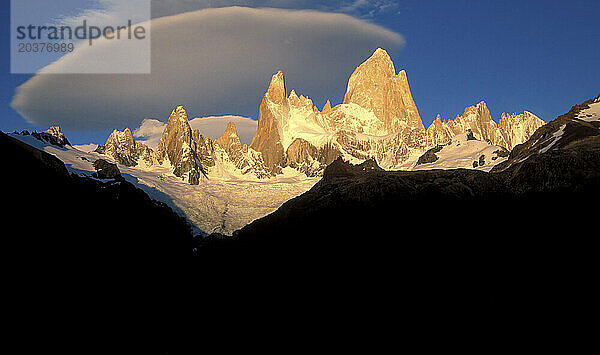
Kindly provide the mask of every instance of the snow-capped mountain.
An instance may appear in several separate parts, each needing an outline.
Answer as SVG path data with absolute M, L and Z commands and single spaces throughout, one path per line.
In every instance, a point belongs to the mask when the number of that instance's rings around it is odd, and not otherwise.
M 439 116 L 427 130 L 424 126 L 411 94 L 406 72 L 401 70 L 397 75 L 393 62 L 385 50 L 379 48 L 350 77 L 343 103 L 332 108 L 329 100 L 321 111 L 313 103 L 311 99 L 292 90 L 288 95 L 284 73 L 280 71 L 273 75 L 260 105 L 257 131 L 249 147 L 241 145 L 234 123 L 229 125 L 222 137 L 214 141 L 203 136 L 201 131 L 190 129 L 186 111 L 183 107 L 177 107 L 170 116 L 156 152 L 136 142 L 128 129 L 124 133 L 114 132 L 104 146 L 99 147 L 97 151 L 113 157 L 116 161 L 128 166 L 136 166 L 142 157 L 145 164 L 169 165 L 175 175 L 192 184 L 199 184 L 203 176 L 230 174 L 265 179 L 280 175 L 284 168 L 290 167 L 310 177 L 322 175 L 326 166 L 341 156 L 344 160 L 357 164 L 374 158 L 380 166 L 388 170 L 413 169 L 420 157 L 431 148 L 449 145 L 455 136 L 471 131 L 476 140 L 487 142 L 495 152 L 501 148 L 509 150 L 527 140 L 544 122 L 529 112 L 518 115 L 503 114 L 498 125 L 493 121 L 485 102 L 466 108 L 463 114 L 454 120 L 442 121 Z M 471 159 L 472 150 L 454 149 L 453 156 L 465 155 L 462 159 Z M 497 160 L 488 160 L 488 164 L 496 164 Z
M 516 145 L 524 143 L 537 129 L 546 123 L 533 114 L 526 111 L 520 115 L 514 114 L 510 115 L 503 113 L 498 125 L 493 121 L 489 110 L 485 102 L 481 101 L 478 105 L 465 108 L 463 115 L 457 117 L 453 120 L 443 121 L 439 115 L 427 130 L 427 146 L 433 146 L 447 144 L 456 135 L 467 131 L 471 131 L 476 139 L 490 142 L 490 144 L 496 145 L 511 151 Z
M 294 90 L 286 98 L 285 79 L 282 72 L 277 73 L 273 78 L 261 105 L 258 131 L 251 147 L 262 154 L 268 167 L 275 173 L 284 166 L 292 166 L 311 176 L 321 174 L 325 167 L 341 155 L 346 160 L 358 163 L 374 157 L 384 167 L 388 169 L 396 168 L 409 158 L 411 150 L 426 148 L 423 144 L 424 128 L 409 88 L 405 71 L 396 74 L 390 57 L 384 50 L 378 49 L 373 55 L 357 68 L 350 78 L 343 103 L 332 108 L 329 100 L 321 111 L 313 105 L 313 101 L 302 95 L 299 98 Z
M 356 165 L 372 159 L 385 170 L 412 170 L 466 168 L 488 171 L 498 164 L 506 161 L 509 150 L 528 139 L 543 122 L 528 111 L 520 115 L 503 115 L 498 125 L 493 121 L 485 103 L 466 108 L 463 114 L 454 120 L 442 121 L 440 117 L 426 130 L 411 94 L 406 72 L 396 73 L 393 62 L 385 50 L 379 49 L 355 70 L 349 80 L 343 103 L 332 107 L 329 100 L 320 111 L 310 98 L 292 91 L 288 95 L 284 74 L 280 71 L 273 75 L 260 105 L 257 129 L 250 145 L 242 145 L 235 124 L 230 122 L 221 137 L 212 140 L 199 130 L 191 128 L 186 110 L 181 105 L 172 111 L 155 151 L 136 139 L 129 129 L 112 132 L 106 143 L 89 154 L 70 147 L 40 146 L 45 150 L 57 156 L 78 173 L 95 172 L 92 162 L 102 158 L 117 163 L 125 178 L 148 193 L 153 198 L 166 203 L 186 218 L 204 234 L 216 232 L 229 234 L 249 223 L 274 211 L 287 201 L 307 191 L 319 180 L 327 166 L 339 158 Z M 42 134 L 49 139 L 62 141 L 60 129 L 55 128 Z

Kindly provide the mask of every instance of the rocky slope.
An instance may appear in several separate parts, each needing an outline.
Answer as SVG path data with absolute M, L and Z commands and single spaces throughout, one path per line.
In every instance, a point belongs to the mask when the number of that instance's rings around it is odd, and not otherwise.
M 539 161 L 539 156 L 544 154 L 553 155 L 551 154 L 562 155 L 575 152 L 579 150 L 587 150 L 587 148 L 582 146 L 592 145 L 600 134 L 600 94 L 599 96 L 572 107 L 570 111 L 545 125 L 539 129 L 524 143 L 515 147 L 512 151 L 507 161 L 493 168 L 493 172 L 512 171 L 517 171 L 525 165 L 535 169 L 534 161 Z

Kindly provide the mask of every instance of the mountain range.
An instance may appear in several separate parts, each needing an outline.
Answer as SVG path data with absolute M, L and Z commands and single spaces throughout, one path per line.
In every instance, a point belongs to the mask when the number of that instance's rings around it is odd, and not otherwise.
M 276 300 L 278 310 L 294 309 L 299 313 L 314 312 L 344 319 L 356 317 L 357 303 L 362 303 L 368 317 L 409 317 L 408 327 L 420 331 L 441 317 L 471 340 L 474 334 L 457 326 L 457 320 L 471 323 L 485 334 L 493 333 L 504 341 L 506 331 L 531 337 L 531 321 L 548 325 L 573 324 L 572 314 L 589 314 L 589 305 L 581 302 L 594 284 L 584 271 L 595 269 L 594 234 L 600 183 L 600 95 L 572 107 L 570 111 L 546 124 L 530 113 L 503 115 L 496 125 L 483 101 L 452 120 L 438 119 L 425 130 L 403 72 L 397 74 L 385 51 L 379 50 L 352 74 L 343 104 L 316 109 L 309 98 L 286 91 L 283 73 L 275 73 L 261 104 L 257 133 L 249 146 L 242 145 L 233 122 L 217 140 L 191 129 L 184 107 L 174 108 L 156 150 L 135 139 L 130 129 L 115 132 L 92 153 L 74 148 L 58 126 L 39 132 L 0 133 L 0 146 L 4 156 L 1 182 L 5 207 L 6 250 L 19 282 L 7 290 L 19 326 L 26 329 L 35 318 L 46 334 L 69 309 L 67 320 L 76 325 L 68 334 L 93 349 L 118 333 L 141 354 L 140 342 L 154 349 L 184 347 L 181 338 L 197 343 L 197 332 L 189 331 L 189 324 L 201 323 L 207 311 L 222 312 L 215 299 L 254 308 L 258 299 Z M 196 268 L 187 263 L 192 255 L 203 262 L 222 249 L 243 251 Z M 106 352 L 136 353 L 114 340 Z M 264 270 L 255 265 L 267 261 Z
M 151 197 L 167 205 L 190 222 L 196 235 L 205 236 L 216 233 L 230 235 L 250 223 L 275 211 L 287 201 L 309 190 L 318 183 L 327 167 L 339 158 L 352 164 L 360 164 L 371 159 L 384 170 L 420 170 L 464 168 L 488 171 L 507 160 L 511 150 L 528 139 L 545 122 L 529 112 L 517 115 L 503 114 L 498 125 L 494 122 L 485 102 L 467 108 L 453 120 L 443 120 L 439 117 L 426 129 L 423 124 L 410 90 L 406 72 L 397 72 L 386 50 L 378 49 L 351 74 L 343 102 L 333 107 L 329 100 L 321 110 L 315 106 L 310 98 L 287 90 L 284 74 L 280 71 L 273 75 L 260 104 L 257 129 L 249 145 L 242 144 L 234 122 L 230 122 L 221 136 L 215 139 L 208 137 L 198 129 L 192 129 L 185 108 L 179 105 L 172 111 L 156 147 L 150 148 L 144 141 L 136 140 L 131 130 L 113 131 L 105 143 L 88 154 L 66 144 L 54 144 L 50 139 L 68 142 L 57 126 L 44 133 L 46 147 L 38 141 L 18 135 L 17 138 L 55 155 L 65 162 L 70 172 L 82 176 L 97 174 L 93 161 L 103 159 L 117 164 L 124 179 L 143 190 Z
M 529 138 L 544 122 L 528 111 L 518 115 L 503 114 L 498 125 L 493 121 L 485 102 L 466 108 L 463 114 L 445 122 L 439 116 L 426 130 L 411 94 L 406 72 L 396 73 L 393 62 L 385 50 L 379 49 L 356 69 L 349 80 L 343 103 L 332 108 L 329 100 L 321 111 L 313 103 L 311 99 L 292 90 L 288 93 L 283 72 L 279 71 L 273 77 L 259 107 L 258 129 L 249 146 L 242 146 L 233 121 L 222 136 L 215 140 L 203 136 L 201 132 L 190 128 L 186 111 L 181 105 L 172 111 L 156 152 L 135 140 L 130 130 L 114 131 L 103 146 L 99 146 L 96 152 L 108 155 L 118 163 L 128 166 L 168 165 L 176 176 L 193 185 L 198 185 L 203 177 L 209 179 L 214 170 L 235 170 L 236 173 L 266 179 L 283 173 L 283 168 L 290 167 L 310 177 L 322 176 L 324 169 L 338 157 L 356 164 L 373 159 L 386 170 L 410 170 L 415 167 L 419 157 L 430 149 L 450 144 L 455 136 L 469 132 L 473 138 L 493 147 L 492 151 L 504 150 L 509 151 Z M 494 160 L 488 153 L 486 170 L 505 158 L 497 155 Z M 479 160 L 478 150 L 469 154 L 470 163 Z

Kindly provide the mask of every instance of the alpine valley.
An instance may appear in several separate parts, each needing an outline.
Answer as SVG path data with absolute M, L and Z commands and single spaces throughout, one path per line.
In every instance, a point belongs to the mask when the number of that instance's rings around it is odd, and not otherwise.
M 151 147 L 136 139 L 130 129 L 112 131 L 105 144 L 88 153 L 72 147 L 56 126 L 36 136 L 25 133 L 11 136 L 55 156 L 65 163 L 71 174 L 88 178 L 97 173 L 94 163 L 100 159 L 116 164 L 125 180 L 146 192 L 151 198 L 166 204 L 190 222 L 196 235 L 207 236 L 214 233 L 229 235 L 254 221 L 275 211 L 287 201 L 308 191 L 320 181 L 327 167 L 339 158 L 355 166 L 371 160 L 385 170 L 421 170 L 465 168 L 487 172 L 508 161 L 512 151 L 527 141 L 545 122 L 528 111 L 518 114 L 502 114 L 498 124 L 493 120 L 485 101 L 469 107 L 454 119 L 443 120 L 439 115 L 429 127 L 425 128 L 410 90 L 406 71 L 397 72 L 386 50 L 377 49 L 350 77 L 343 102 L 333 108 L 329 102 L 321 109 L 317 108 L 309 97 L 287 90 L 284 73 L 280 71 L 273 75 L 259 108 L 257 131 L 249 146 L 241 143 L 235 124 L 231 121 L 221 137 L 212 140 L 199 130 L 191 128 L 186 110 L 181 105 L 172 111 L 157 147 Z

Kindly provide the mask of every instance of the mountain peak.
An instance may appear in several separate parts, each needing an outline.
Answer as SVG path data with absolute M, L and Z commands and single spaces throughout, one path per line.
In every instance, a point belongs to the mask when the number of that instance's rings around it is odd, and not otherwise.
M 270 83 L 268 90 L 266 94 L 271 101 L 277 103 L 283 103 L 286 98 L 286 93 L 285 78 L 283 73 L 281 70 L 274 74 Z
M 113 131 L 109 137 L 107 143 L 110 141 L 111 142 L 130 142 L 135 141 L 132 133 L 128 127 L 124 131 L 114 130 Z
M 176 120 L 188 122 L 188 118 L 187 113 L 184 107 L 182 106 L 177 106 L 172 112 L 169 118 L 169 120 Z
M 472 114 L 476 114 L 480 119 L 484 119 L 486 121 L 491 120 L 491 115 L 485 101 L 480 101 L 480 102 L 473 106 L 469 106 L 464 109 L 464 114 L 463 112 L 462 118 L 466 118 L 468 116 Z M 460 117 L 459 115 L 457 118 Z
M 229 122 L 223 135 L 224 136 L 233 137 L 233 136 L 237 137 L 238 135 L 236 126 L 234 122 Z
M 358 67 L 356 71 L 367 71 L 372 73 L 375 72 L 379 72 L 379 75 L 396 76 L 394 65 L 392 60 L 388 53 L 384 49 L 379 48 L 373 53 L 374 54 Z
M 200 172 L 202 168 L 197 161 L 196 156 L 196 144 L 193 139 L 192 135 L 192 131 L 189 124 L 187 114 L 183 106 L 178 106 L 170 115 L 167 125 L 159 142 L 156 154 L 158 161 L 162 164 L 165 159 L 168 159 L 173 169 L 173 173 L 193 185 L 197 185 L 199 182 Z
M 136 166 L 141 158 L 149 162 L 153 160 L 152 154 L 149 149 L 144 144 L 136 142 L 129 128 L 126 128 L 124 131 L 114 130 L 113 131 L 108 138 L 105 144 L 97 147 L 95 151 L 98 153 L 110 156 L 118 163 L 127 166 Z
M 396 76 L 394 65 L 388 53 L 382 49 L 377 49 L 374 54 L 357 68 L 349 79 L 347 90 L 344 99 L 343 104 L 355 104 L 374 113 L 377 118 L 384 123 L 388 134 L 392 134 L 407 128 L 424 129 L 423 125 L 409 87 L 406 72 L 402 71 Z
M 323 108 L 322 113 L 326 114 L 327 113 L 332 109 L 331 105 L 330 100 L 327 100 L 327 101 L 324 107 Z
M 228 148 L 232 142 L 234 142 L 240 145 L 240 140 L 238 135 L 236 126 L 234 122 L 229 122 L 223 135 L 216 140 L 214 142 L 218 144 L 225 148 Z
M 70 145 L 69 141 L 68 140 L 65 135 L 61 132 L 61 128 L 58 126 L 52 126 L 47 129 L 47 130 L 42 133 L 48 134 L 48 138 L 51 143 L 59 146 Z
M 378 59 L 383 61 L 392 63 L 391 57 L 390 56 L 387 52 L 387 51 L 381 48 L 378 48 L 372 55 L 370 59 L 366 61 Z

